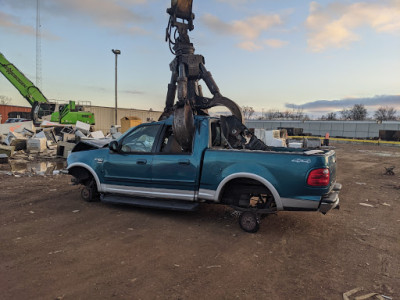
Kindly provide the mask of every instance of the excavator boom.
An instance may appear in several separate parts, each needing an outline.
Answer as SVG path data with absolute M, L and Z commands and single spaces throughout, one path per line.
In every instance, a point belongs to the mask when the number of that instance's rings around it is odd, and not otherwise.
M 74 124 L 78 121 L 84 122 L 93 125 L 95 124 L 94 115 L 90 112 L 85 112 L 79 107 L 75 106 L 75 102 L 71 101 L 66 105 L 62 105 L 60 111 L 55 111 L 56 107 L 56 104 L 50 103 L 44 95 L 18 68 L 8 61 L 2 53 L 0 53 L 0 71 L 20 93 L 28 102 L 31 106 L 31 118 L 35 124 L 39 124 L 42 118 L 45 116 L 51 115 L 51 121 L 63 124 Z
M 34 85 L 18 68 L 8 61 L 2 53 L 0 53 L 0 71 L 9 81 L 20 93 L 28 102 L 32 107 L 35 102 L 46 103 L 50 102 L 47 99 L 39 89 L 39 88 Z

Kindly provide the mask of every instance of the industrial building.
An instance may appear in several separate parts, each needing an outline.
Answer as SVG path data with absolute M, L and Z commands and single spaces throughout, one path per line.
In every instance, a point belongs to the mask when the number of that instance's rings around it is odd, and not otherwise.
M 95 117 L 95 121 L 94 130 L 101 130 L 105 134 L 110 131 L 110 127 L 115 124 L 115 107 L 104 107 L 100 106 L 84 105 L 84 110 L 94 113 Z M 128 117 L 134 117 L 139 118 L 142 123 L 146 122 L 157 121 L 160 116 L 162 112 L 160 111 L 146 110 L 123 108 L 118 108 L 117 113 L 118 124 L 116 125 L 121 125 L 121 118 Z M 1 123 L 4 123 L 7 119 L 10 112 L 20 112 L 20 115 L 17 113 L 15 117 L 25 118 L 25 115 L 22 116 L 22 113 L 29 114 L 32 108 L 28 107 L 7 105 L 0 105 L 0 113 L 2 117 Z
M 94 130 L 101 130 L 105 134 L 110 131 L 110 127 L 115 124 L 115 108 L 111 107 L 93 106 L 84 106 L 84 110 L 94 113 L 95 117 L 95 123 Z M 155 121 L 159 121 L 158 120 L 162 113 L 161 111 L 145 110 L 134 109 L 124 108 L 117 108 L 117 116 L 118 124 L 116 125 L 121 125 L 121 119 L 125 117 L 136 117 L 140 119 L 142 123 Z
M 383 132 L 384 131 L 392 131 L 400 133 L 400 121 L 384 121 L 380 123 L 373 121 L 299 121 L 279 120 L 275 121 L 269 120 L 246 120 L 246 126 L 249 128 L 260 128 L 268 130 L 271 130 L 283 128 L 301 128 L 304 134 L 307 134 L 315 136 L 325 136 L 326 132 L 332 137 L 356 138 L 371 139 L 378 139 Z
M 20 106 L 8 105 L 0 105 L 0 124 L 3 124 L 8 118 L 8 114 L 14 112 L 10 117 L 21 118 L 26 118 L 30 116 L 31 108 L 29 107 Z

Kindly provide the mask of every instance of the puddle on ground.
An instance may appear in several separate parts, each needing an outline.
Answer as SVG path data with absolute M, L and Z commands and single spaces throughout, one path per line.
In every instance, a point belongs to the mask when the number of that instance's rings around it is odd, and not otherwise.
M 370 154 L 382 157 L 400 157 L 400 152 L 395 152 L 383 151 L 365 150 L 358 150 L 358 152 L 369 154 Z
M 13 175 L 23 174 L 32 175 L 56 175 L 60 173 L 60 171 L 66 169 L 66 161 L 45 161 L 35 162 L 20 160 L 10 160 L 11 171 L 5 172 L 6 173 L 10 173 Z

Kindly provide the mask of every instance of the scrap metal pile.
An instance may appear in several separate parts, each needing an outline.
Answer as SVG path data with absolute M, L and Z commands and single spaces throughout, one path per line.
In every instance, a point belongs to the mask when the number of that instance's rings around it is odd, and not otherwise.
M 218 106 L 225 106 L 232 114 L 230 121 L 226 124 L 225 139 L 235 138 L 235 142 L 229 143 L 232 148 L 239 149 L 266 150 L 268 147 L 255 137 L 243 124 L 243 118 L 240 106 L 230 99 L 222 95 L 210 72 L 205 68 L 205 60 L 203 56 L 195 53 L 195 49 L 190 40 L 188 32 L 194 29 L 193 21 L 195 16 L 192 12 L 192 0 L 171 0 L 171 7 L 166 11 L 170 15 L 166 33 L 166 40 L 169 44 L 170 50 L 175 56 L 174 60 L 170 63 L 171 77 L 166 98 L 166 102 L 164 111 L 160 118 L 162 120 L 172 115 L 174 116 L 173 129 L 177 141 L 184 150 L 190 149 L 191 147 L 194 134 L 194 115 L 208 115 L 208 109 Z M 202 87 L 199 83 L 200 79 L 204 81 L 213 97 L 209 98 L 203 96 Z M 175 104 L 176 93 L 178 99 Z
M 112 140 L 118 138 L 122 134 L 112 127 L 109 134 L 105 136 L 102 131 L 91 131 L 91 125 L 79 121 L 74 125 L 68 126 L 45 121 L 38 127 L 34 126 L 32 121 L 23 122 L 0 124 L 0 164 L 5 164 L 10 163 L 12 166 L 16 164 L 26 164 L 30 162 L 39 162 L 45 160 L 54 160 L 58 158 L 66 158 L 75 147 L 86 150 L 100 148 L 107 144 Z

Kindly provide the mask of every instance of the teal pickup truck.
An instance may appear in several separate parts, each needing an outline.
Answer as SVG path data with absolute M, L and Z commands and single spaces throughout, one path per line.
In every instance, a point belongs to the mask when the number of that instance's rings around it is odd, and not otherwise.
M 339 208 L 339 192 L 341 185 L 336 182 L 336 155 L 332 149 L 316 150 L 281 148 L 271 148 L 264 150 L 230 149 L 221 129 L 220 119 L 206 116 L 196 116 L 194 120 L 195 130 L 192 149 L 183 151 L 174 137 L 172 126 L 172 117 L 166 120 L 140 125 L 129 130 L 117 140 L 91 150 L 77 145 L 68 158 L 68 170 L 75 183 L 84 185 L 80 196 L 88 202 L 99 198 L 104 202 L 178 210 L 195 210 L 200 203 L 216 203 L 230 206 L 240 212 L 239 223 L 243 230 L 255 233 L 259 228 L 260 216 L 281 211 L 319 211 L 324 214 L 334 208 Z

